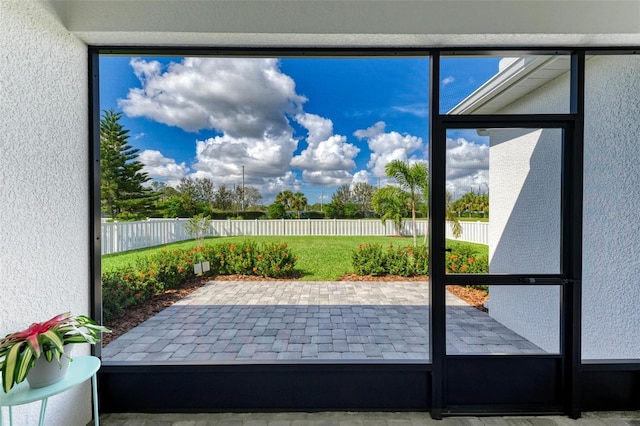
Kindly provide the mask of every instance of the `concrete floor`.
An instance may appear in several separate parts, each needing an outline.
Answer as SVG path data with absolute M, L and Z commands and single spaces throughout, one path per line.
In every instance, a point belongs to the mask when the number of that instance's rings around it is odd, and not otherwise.
M 440 421 L 431 419 L 428 413 L 324 412 L 326 413 L 228 413 L 206 414 L 106 414 L 99 417 L 102 426 L 414 426 L 423 425 L 446 426 L 586 426 L 640 426 L 640 412 L 602 412 L 584 413 L 582 418 L 575 420 L 562 416 L 468 417 L 449 417 Z

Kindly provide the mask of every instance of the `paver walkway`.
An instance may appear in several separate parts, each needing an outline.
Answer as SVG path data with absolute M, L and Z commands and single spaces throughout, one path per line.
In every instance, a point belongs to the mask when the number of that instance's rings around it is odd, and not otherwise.
M 123 335 L 103 348 L 102 356 L 105 361 L 169 361 L 349 359 L 394 359 L 429 360 L 429 329 L 428 282 L 315 282 L 293 281 L 213 281 Z M 451 294 L 447 293 L 447 353 L 541 353 L 541 349 Z

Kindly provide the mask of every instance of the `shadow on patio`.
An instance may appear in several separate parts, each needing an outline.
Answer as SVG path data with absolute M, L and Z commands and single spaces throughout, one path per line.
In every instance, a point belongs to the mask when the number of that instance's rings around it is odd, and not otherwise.
M 177 362 L 182 361 L 281 360 L 350 359 L 429 360 L 429 324 L 428 283 L 411 281 L 372 282 L 236 281 L 211 281 L 193 293 L 118 338 L 103 348 L 103 361 L 156 361 Z M 455 296 L 447 292 L 447 353 L 512 353 L 544 353 L 541 349 Z

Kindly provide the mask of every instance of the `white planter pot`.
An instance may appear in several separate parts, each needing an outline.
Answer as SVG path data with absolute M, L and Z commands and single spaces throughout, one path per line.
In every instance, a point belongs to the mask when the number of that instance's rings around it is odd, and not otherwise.
M 71 345 L 64 346 L 65 353 L 61 358 L 59 363 L 55 358 L 49 363 L 44 356 L 42 356 L 36 360 L 34 367 L 29 370 L 26 379 L 31 388 L 39 388 L 47 386 L 62 380 L 65 378 L 69 364 L 69 355 L 71 351 Z

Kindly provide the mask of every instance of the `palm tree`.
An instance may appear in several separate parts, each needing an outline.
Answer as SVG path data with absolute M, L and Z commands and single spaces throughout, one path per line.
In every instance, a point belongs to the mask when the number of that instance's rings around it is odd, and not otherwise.
M 385 174 L 389 177 L 395 178 L 400 187 L 408 192 L 409 196 L 407 202 L 412 214 L 413 242 L 414 246 L 417 246 L 416 213 L 416 208 L 422 197 L 421 189 L 428 185 L 428 173 L 426 165 L 421 162 L 416 162 L 411 165 L 400 160 L 393 160 L 385 166 Z
M 386 224 L 386 220 L 392 220 L 396 229 L 396 231 L 400 236 L 402 225 L 402 219 L 407 212 L 406 210 L 408 203 L 409 194 L 398 187 L 392 186 L 386 186 L 376 191 L 372 198 L 372 207 L 375 213 L 381 215 L 382 224 Z
M 295 192 L 297 193 L 293 194 L 290 200 L 291 206 L 292 209 L 296 210 L 298 219 L 300 219 L 301 215 L 301 211 L 305 209 L 308 201 L 304 194 L 300 192 Z
M 447 191 L 445 195 L 445 220 L 450 222 L 453 236 L 457 239 L 462 235 L 462 226 L 459 219 L 459 212 L 457 215 L 454 206 L 456 205 L 453 201 L 453 196 Z
M 275 202 L 281 204 L 286 208 L 284 209 L 289 210 L 292 206 L 291 207 L 291 202 L 294 197 L 294 194 L 289 190 L 285 190 L 280 192 L 276 195 Z

